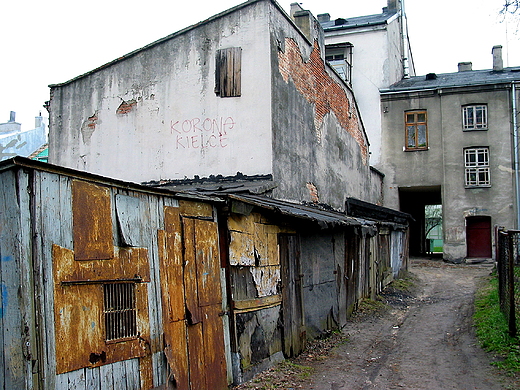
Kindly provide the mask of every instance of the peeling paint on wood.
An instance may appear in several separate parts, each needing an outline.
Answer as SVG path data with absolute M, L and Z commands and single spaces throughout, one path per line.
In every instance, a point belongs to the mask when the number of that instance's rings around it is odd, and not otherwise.
M 251 267 L 250 270 L 256 285 L 256 288 L 258 293 L 258 297 L 262 297 L 279 294 L 280 292 L 280 285 L 281 281 L 280 274 L 280 266 L 267 266 L 265 267 Z

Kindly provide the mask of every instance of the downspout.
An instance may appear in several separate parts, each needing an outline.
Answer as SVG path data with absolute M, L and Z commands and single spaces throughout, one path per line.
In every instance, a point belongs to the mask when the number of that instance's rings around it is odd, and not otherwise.
M 408 44 L 407 27 L 407 23 L 405 9 L 404 0 L 400 0 L 401 4 L 400 10 L 401 16 L 401 25 L 402 33 L 401 31 L 403 50 L 403 78 L 410 78 L 408 53 Z
M 514 159 L 515 187 L 516 199 L 516 229 L 520 229 L 520 193 L 519 170 L 519 159 L 518 136 L 517 113 L 517 108 L 516 93 L 515 82 L 512 82 L 512 117 L 513 131 Z

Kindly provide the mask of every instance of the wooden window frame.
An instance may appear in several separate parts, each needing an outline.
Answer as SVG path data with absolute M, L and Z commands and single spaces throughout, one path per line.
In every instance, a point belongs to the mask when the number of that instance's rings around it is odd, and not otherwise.
M 465 188 L 473 188 L 490 187 L 491 185 L 490 178 L 489 147 L 472 147 L 470 148 L 464 148 L 464 155 L 465 177 Z
M 405 151 L 417 151 L 428 150 L 428 137 L 427 114 L 427 110 L 412 110 L 404 112 L 405 138 Z M 418 145 L 419 140 L 419 136 L 420 126 L 424 126 L 424 144 Z M 411 136 L 410 131 L 413 130 L 413 144 L 410 143 Z M 413 120 L 409 122 L 409 116 L 413 114 Z M 424 115 L 424 120 L 421 120 L 420 115 Z
M 463 130 L 465 131 L 484 130 L 488 130 L 488 115 L 487 104 L 470 104 L 462 106 L 462 122 Z M 478 121 L 479 117 L 478 112 L 481 112 L 481 122 Z

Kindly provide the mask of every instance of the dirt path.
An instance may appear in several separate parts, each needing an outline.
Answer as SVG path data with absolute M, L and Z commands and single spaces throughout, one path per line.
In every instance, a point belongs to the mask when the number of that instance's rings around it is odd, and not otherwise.
M 286 384 L 273 387 L 262 385 L 263 379 L 257 380 L 255 387 L 246 388 L 269 389 L 273 388 L 326 390 L 405 389 L 424 390 L 473 389 L 490 390 L 512 388 L 507 385 L 494 367 L 490 365 L 491 357 L 478 347 L 472 326 L 474 292 L 480 279 L 490 273 L 491 265 L 452 265 L 439 261 L 415 260 L 410 270 L 418 279 L 418 292 L 414 297 L 388 296 L 392 309 L 379 316 L 368 316 L 349 323 L 343 331 L 348 339 L 336 347 L 324 358 L 316 359 L 311 352 L 305 352 L 296 362 L 313 368 L 311 375 L 304 379 L 288 375 Z M 285 375 L 282 369 L 278 375 Z

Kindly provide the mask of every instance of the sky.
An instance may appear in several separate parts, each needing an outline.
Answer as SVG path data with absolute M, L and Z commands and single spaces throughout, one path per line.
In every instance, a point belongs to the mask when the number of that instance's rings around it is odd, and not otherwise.
M 154 41 L 212 16 L 241 3 L 246 0 L 198 0 L 194 1 L 162 0 L 137 1 L 93 0 L 82 2 L 67 0 L 5 0 L 0 6 L 0 123 L 8 122 L 10 111 L 16 111 L 16 121 L 22 124 L 22 130 L 34 129 L 34 117 L 40 114 L 47 118 L 47 113 L 43 105 L 50 97 L 48 85 L 62 83 Z M 503 0 L 404 0 L 414 64 L 417 74 L 456 72 L 458 62 L 472 61 L 474 69 L 490 69 L 492 65 L 491 49 L 495 45 L 503 45 L 504 66 L 520 66 L 520 17 L 504 19 L 499 13 Z M 382 13 L 387 0 L 301 0 L 300 5 L 314 14 L 329 13 L 332 19 Z M 293 0 L 278 0 L 287 13 Z

